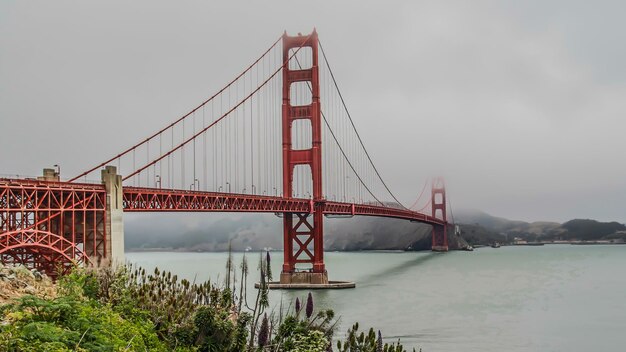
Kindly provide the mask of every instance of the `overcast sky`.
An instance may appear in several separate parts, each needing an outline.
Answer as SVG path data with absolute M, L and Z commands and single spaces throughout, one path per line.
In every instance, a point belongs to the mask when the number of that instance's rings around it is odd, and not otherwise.
M 216 91 L 251 62 L 285 30 L 292 34 L 317 28 L 347 102 L 368 149 L 387 182 L 403 202 L 411 204 L 427 178 L 444 174 L 454 208 L 474 208 L 511 219 L 564 221 L 575 217 L 626 222 L 626 23 L 624 2 L 580 1 L 333 1 L 323 2 L 301 1 L 17 1 L 0 1 L 0 174 L 38 175 L 43 167 L 60 164 L 65 177 L 71 176 L 120 151 L 184 113 Z

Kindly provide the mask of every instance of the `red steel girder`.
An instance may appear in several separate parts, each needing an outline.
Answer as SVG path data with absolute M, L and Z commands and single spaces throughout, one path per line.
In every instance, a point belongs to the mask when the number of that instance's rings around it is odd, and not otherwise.
M 288 199 L 280 197 L 264 196 L 241 194 L 234 194 L 211 192 L 175 190 L 130 187 L 123 187 L 123 206 L 125 212 L 151 212 L 155 211 L 176 212 L 266 212 L 270 213 L 281 212 L 293 212 L 308 213 L 312 211 L 313 204 L 310 200 L 300 199 Z
M 0 179 L 0 262 L 5 263 L 19 263 L 31 268 L 41 269 L 53 276 L 58 268 L 68 268 L 74 265 L 92 261 L 96 258 L 106 257 L 106 191 L 104 185 L 15 179 Z
M 432 225 L 444 225 L 444 220 L 425 214 L 405 209 L 375 205 L 359 204 L 325 201 L 313 201 L 309 199 L 292 198 L 288 199 L 284 197 L 197 191 L 134 187 L 123 187 L 123 204 L 125 212 L 255 212 L 278 213 L 313 213 L 320 210 L 324 215 L 349 215 L 372 216 L 394 218 L 420 222 Z

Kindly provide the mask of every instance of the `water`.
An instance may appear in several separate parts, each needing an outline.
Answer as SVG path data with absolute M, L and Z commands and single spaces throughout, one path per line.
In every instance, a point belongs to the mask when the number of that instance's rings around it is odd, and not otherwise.
M 331 280 L 351 280 L 357 283 L 357 289 L 312 291 L 316 308 L 333 308 L 341 320 L 338 332 L 340 336 L 357 320 L 363 328 L 372 326 L 382 331 L 385 341 L 390 342 L 400 338 L 405 347 L 421 348 L 425 351 L 569 351 L 625 351 L 626 315 L 626 245 L 600 246 L 547 245 L 540 247 L 503 247 L 498 249 L 482 248 L 473 252 L 453 252 L 442 254 L 422 252 L 390 252 L 326 253 L 326 262 Z M 199 280 L 224 278 L 226 253 L 150 253 L 127 253 L 128 260 L 148 268 L 158 267 L 172 271 L 185 278 Z M 271 291 L 270 302 L 275 308 L 281 301 L 292 302 L 298 297 L 304 298 L 309 291 Z M 281 253 L 272 252 L 272 271 L 278 277 L 282 260 Z M 248 253 L 251 274 L 255 276 L 259 253 Z M 242 254 L 235 253 L 235 259 L 239 264 Z

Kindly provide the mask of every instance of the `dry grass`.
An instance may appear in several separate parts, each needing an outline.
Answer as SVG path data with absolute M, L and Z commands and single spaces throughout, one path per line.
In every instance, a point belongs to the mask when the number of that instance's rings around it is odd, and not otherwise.
M 57 296 L 56 288 L 51 279 L 45 275 L 34 273 L 22 266 L 2 266 L 0 263 L 0 305 L 8 303 L 25 295 L 33 295 L 44 298 L 53 298 Z

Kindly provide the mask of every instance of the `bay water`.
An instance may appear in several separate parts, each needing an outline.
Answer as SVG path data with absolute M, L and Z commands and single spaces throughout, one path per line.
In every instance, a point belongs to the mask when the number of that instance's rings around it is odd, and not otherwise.
M 312 291 L 316 309 L 333 309 L 340 319 L 336 336 L 340 339 L 354 322 L 359 322 L 361 329 L 372 327 L 382 332 L 385 342 L 400 341 L 408 349 L 428 351 L 569 351 L 626 351 L 626 245 L 547 245 L 539 247 L 521 247 L 481 248 L 471 252 L 430 253 L 426 252 L 327 252 L 325 258 L 330 280 L 356 281 L 356 289 Z M 151 270 L 155 267 L 172 272 L 183 278 L 198 282 L 210 279 L 214 282 L 223 283 L 228 253 L 150 252 L 126 253 L 127 261 Z M 277 312 L 281 303 L 287 307 L 298 297 L 304 301 L 309 291 L 301 290 L 273 290 L 270 294 L 270 308 Z M 258 280 L 259 252 L 246 252 L 250 270 L 248 285 L 248 301 L 253 305 L 255 294 L 253 283 Z M 282 261 L 282 252 L 273 250 L 271 264 L 275 278 L 279 277 Z M 233 253 L 238 274 L 243 253 Z

